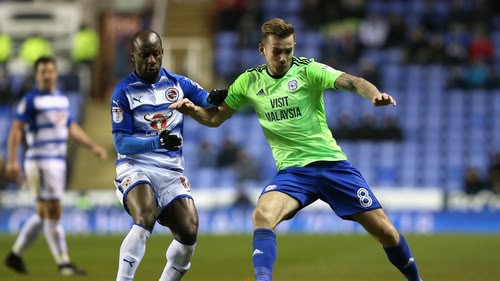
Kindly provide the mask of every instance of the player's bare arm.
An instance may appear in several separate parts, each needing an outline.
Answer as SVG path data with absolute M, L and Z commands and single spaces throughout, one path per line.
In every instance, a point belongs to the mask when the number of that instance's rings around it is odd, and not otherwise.
M 375 106 L 383 106 L 391 104 L 396 107 L 396 101 L 389 94 L 380 92 L 375 85 L 368 81 L 360 77 L 358 77 L 345 73 L 336 79 L 335 84 L 335 88 L 349 91 L 354 92 L 368 99 L 370 99 Z
M 189 115 L 198 122 L 203 125 L 210 127 L 216 127 L 220 126 L 223 122 L 229 118 L 234 114 L 235 110 L 231 109 L 225 102 L 220 105 L 215 107 L 207 108 L 203 108 L 195 105 L 188 99 L 185 98 L 172 104 L 169 108 L 174 109 L 184 114 Z
M 70 136 L 72 140 L 84 146 L 97 156 L 99 159 L 103 160 L 107 159 L 107 153 L 105 149 L 99 145 L 94 142 L 83 130 L 77 123 L 74 122 L 70 124 L 69 131 Z
M 13 120 L 7 144 L 7 149 L 8 155 L 6 163 L 5 172 L 5 177 L 7 181 L 11 182 L 15 182 L 18 176 L 21 172 L 21 167 L 18 160 L 17 155 L 17 150 L 20 145 L 23 135 L 24 123 L 18 120 Z

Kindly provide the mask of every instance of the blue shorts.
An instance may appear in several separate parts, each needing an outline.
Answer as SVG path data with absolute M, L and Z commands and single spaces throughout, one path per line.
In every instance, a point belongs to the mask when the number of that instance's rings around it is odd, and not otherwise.
M 321 161 L 319 162 L 314 162 L 304 167 L 292 167 L 279 171 L 273 180 L 263 190 L 261 195 L 267 192 L 274 191 L 282 192 L 291 196 L 299 201 L 302 209 L 319 199 L 327 203 L 338 216 L 344 219 L 350 219 L 350 215 L 370 210 L 381 208 L 379 202 L 358 170 L 347 161 L 341 161 L 331 162 Z

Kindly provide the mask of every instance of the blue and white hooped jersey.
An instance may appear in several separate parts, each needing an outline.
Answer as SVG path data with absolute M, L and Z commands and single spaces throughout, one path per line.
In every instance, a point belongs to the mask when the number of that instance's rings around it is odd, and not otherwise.
M 73 120 L 70 111 L 70 106 L 69 99 L 65 95 L 58 91 L 52 93 L 35 90 L 26 94 L 19 103 L 17 107 L 16 118 L 25 123 L 25 135 L 27 144 L 27 148 L 25 156 L 26 160 L 60 159 L 65 161 L 67 150 L 67 142 L 69 134 L 69 125 Z
M 195 82 L 186 77 L 168 72 L 165 68 L 161 68 L 160 78 L 153 84 L 143 81 L 134 71 L 116 85 L 111 98 L 112 133 L 124 133 L 139 138 L 157 137 L 160 132 L 165 129 L 182 138 L 183 128 L 183 114 L 175 110 L 168 109 L 171 104 L 183 98 L 187 98 L 198 106 L 207 107 L 212 106 L 205 101 L 209 93 Z M 124 162 L 141 165 L 162 167 L 168 169 L 183 171 L 184 167 L 182 148 L 178 151 L 168 151 L 164 149 L 157 149 L 153 151 L 144 153 L 124 155 L 119 153 L 116 161 L 117 165 Z

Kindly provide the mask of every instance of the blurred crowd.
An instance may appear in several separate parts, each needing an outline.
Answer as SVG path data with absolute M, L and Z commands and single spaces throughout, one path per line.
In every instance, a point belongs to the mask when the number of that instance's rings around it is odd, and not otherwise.
M 235 0 L 217 0 L 217 28 L 218 32 L 233 31 L 238 34 L 237 48 L 255 48 L 259 41 L 259 28 L 264 19 L 270 16 L 283 16 L 291 21 L 298 29 L 298 45 L 304 39 L 299 36 L 304 33 L 319 31 L 320 35 L 318 44 L 319 52 L 315 59 L 333 66 L 339 65 L 347 71 L 365 77 L 377 84 L 379 80 L 375 70 L 379 64 L 396 61 L 405 64 L 418 64 L 423 65 L 442 64 L 448 66 L 450 71 L 448 87 L 468 89 L 479 88 L 489 89 L 498 87 L 498 61 L 495 62 L 493 33 L 500 26 L 500 5 L 498 1 L 490 0 L 458 0 L 446 1 L 428 0 L 416 1 L 316 0 L 290 1 L 299 3 L 296 11 L 281 15 L 265 10 L 265 2 L 260 0 L 253 1 Z M 381 50 L 389 51 L 392 55 L 383 59 L 373 58 L 369 61 L 359 59 L 368 52 L 381 57 Z M 296 17 L 300 23 L 294 22 Z
M 362 77 L 381 87 L 385 87 L 380 68 L 387 64 L 410 65 L 443 65 L 447 70 L 445 85 L 449 89 L 469 90 L 478 89 L 488 90 L 500 88 L 500 57 L 496 49 L 500 43 L 500 1 L 490 0 L 452 0 L 448 1 L 428 0 L 405 1 L 401 0 L 374 1 L 364 0 L 215 0 L 215 33 L 232 33 L 236 35 L 236 48 L 243 50 L 248 49 L 257 56 L 257 46 L 260 40 L 260 25 L 269 17 L 283 17 L 295 25 L 297 37 L 297 56 L 314 54 L 314 59 Z M 237 185 L 259 184 L 266 180 L 262 173 L 260 160 L 246 150 L 244 145 L 238 143 L 227 137 L 219 147 L 207 140 L 199 143 L 198 166 L 219 169 L 234 169 Z M 13 52 L 11 39 L 0 32 L 0 106 L 14 104 L 25 91 L 33 86 L 33 77 L 28 75 L 20 81 L 12 81 L 6 65 L 16 55 L 28 66 L 36 55 L 53 53 L 50 42 L 37 34 L 25 39 L 17 52 Z M 356 141 L 404 141 L 406 136 L 398 119 L 393 116 L 385 116 L 378 124 L 374 115 L 366 112 L 359 119 L 347 112 L 342 112 L 336 120 L 329 120 L 335 138 Z M 74 68 L 61 77 L 61 89 L 67 91 L 77 91 L 81 86 L 75 78 L 79 65 L 91 65 L 97 56 L 99 37 L 94 29 L 82 25 L 75 39 L 70 55 Z M 500 193 L 498 155 L 494 154 L 487 174 L 473 166 L 464 170 L 464 191 L 471 193 L 486 189 Z M 229 82 L 245 68 L 232 66 L 233 73 L 217 73 Z M 115 69 L 127 69 L 117 63 Z M 396 85 L 402 81 L 390 81 Z

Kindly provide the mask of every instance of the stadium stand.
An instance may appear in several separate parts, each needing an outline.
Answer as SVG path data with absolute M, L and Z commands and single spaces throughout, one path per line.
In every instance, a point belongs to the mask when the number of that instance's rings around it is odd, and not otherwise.
M 374 63 L 381 76 L 380 88 L 392 94 L 399 101 L 396 110 L 375 108 L 355 95 L 325 92 L 328 118 L 334 122 L 345 111 L 361 116 L 364 111 L 370 111 L 378 116 L 395 114 L 404 132 L 404 140 L 400 143 L 389 141 L 339 141 L 351 161 L 362 170 L 368 182 L 373 185 L 407 188 L 412 187 L 436 187 L 451 191 L 462 190 L 464 170 L 471 166 L 479 168 L 483 175 L 487 173 L 489 157 L 500 150 L 500 91 L 496 88 L 449 88 L 447 83 L 451 65 L 466 68 L 467 59 L 457 64 L 436 57 L 436 61 L 410 62 L 406 56 L 409 43 L 405 42 L 396 46 L 376 49 L 364 48 L 359 59 L 366 59 Z M 452 16 L 456 12 L 449 1 L 396 1 L 364 1 L 363 11 L 365 15 L 376 13 L 383 15 L 399 14 L 404 17 L 407 32 L 419 27 L 424 27 L 426 43 L 435 35 L 446 43 L 445 47 L 451 47 L 455 35 L 459 34 L 462 49 L 466 52 L 476 26 L 484 26 L 495 47 L 493 62 L 487 62 L 500 71 L 500 14 L 487 0 L 484 8 L 475 0 L 464 1 L 463 13 L 471 18 L 473 24 L 460 27 L 458 33 Z M 328 58 L 322 57 L 321 49 L 326 36 L 321 29 L 310 29 L 299 15 L 304 1 L 263 1 L 261 7 L 265 19 L 277 16 L 285 18 L 295 25 L 297 38 L 296 55 L 310 57 L 325 62 Z M 215 73 L 230 83 L 243 68 L 254 66 L 256 61 L 261 61 L 256 50 L 238 49 L 238 31 L 225 29 L 216 33 L 214 44 L 215 55 L 214 59 Z M 246 148 L 259 162 L 269 178 L 274 168 L 269 166 L 272 158 L 265 156 L 261 148 L 266 145 L 262 132 L 251 124 L 252 115 L 244 115 L 228 120 L 229 131 L 236 134 L 241 146 Z M 356 60 L 349 64 L 331 66 L 356 73 Z M 192 120 L 186 120 L 186 126 L 196 128 L 198 135 L 210 130 L 191 124 Z M 484 18 L 474 18 L 475 12 L 490 10 Z M 218 134 L 212 134 L 217 139 L 211 139 L 216 146 L 219 142 Z M 431 14 L 441 16 L 440 20 L 432 21 Z M 187 171 L 196 171 L 188 162 Z M 253 129 L 241 130 L 237 128 L 249 128 L 250 123 Z M 432 59 L 437 54 L 427 53 Z M 331 23 L 342 19 L 331 19 Z M 204 175 L 210 178 L 211 172 Z

